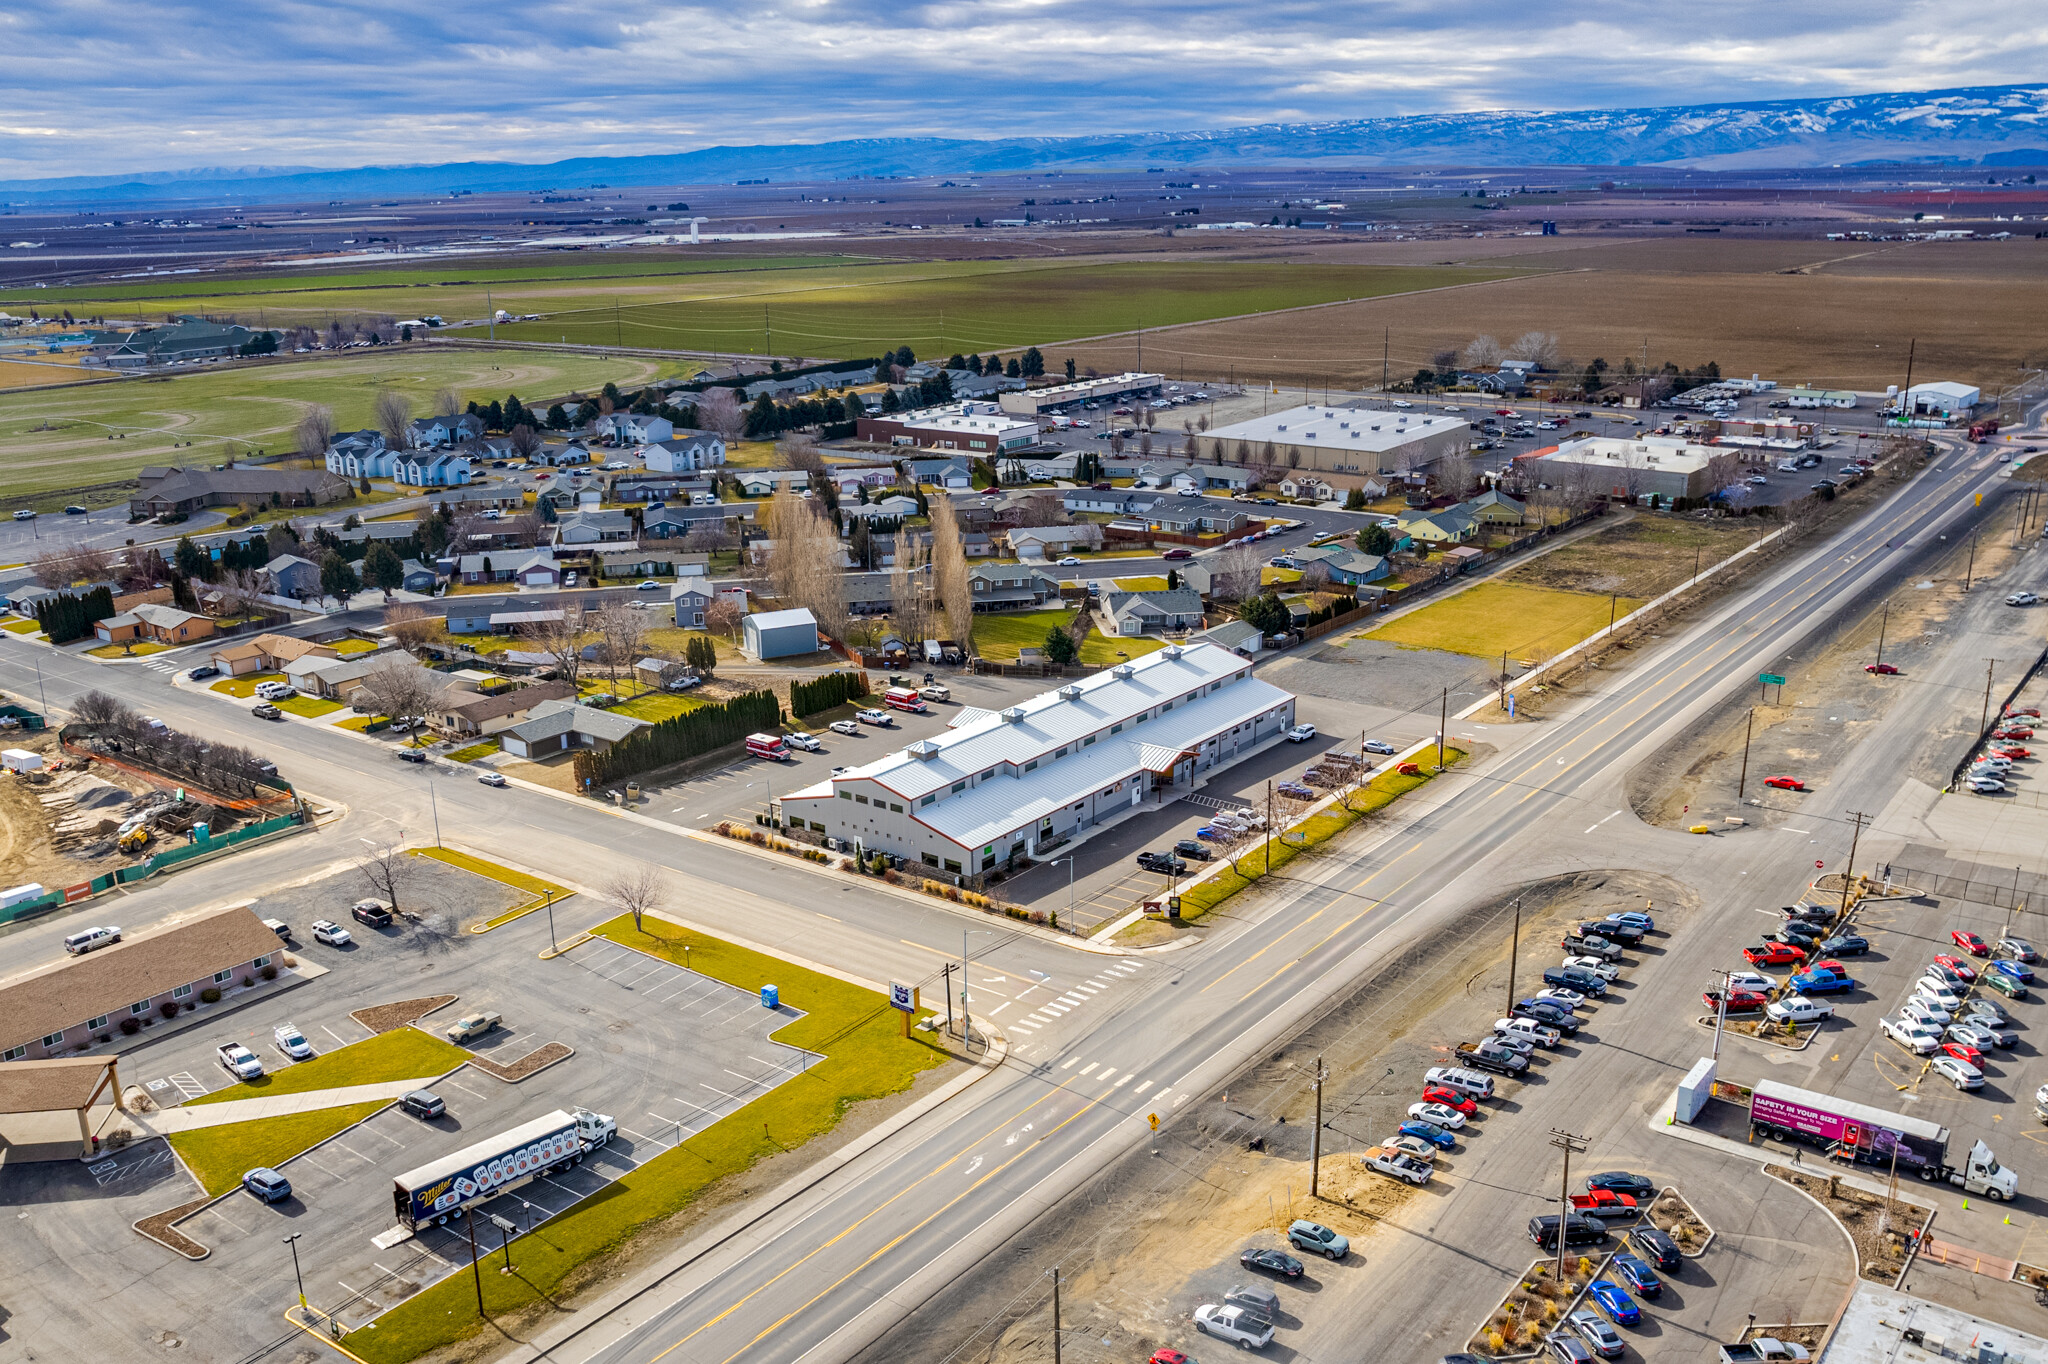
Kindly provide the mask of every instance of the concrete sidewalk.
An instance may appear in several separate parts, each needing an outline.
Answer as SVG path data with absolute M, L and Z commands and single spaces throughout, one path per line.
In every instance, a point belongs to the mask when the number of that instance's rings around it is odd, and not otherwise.
M 350 1105 L 365 1102 L 394 1100 L 408 1091 L 432 1085 L 440 1076 L 427 1076 L 413 1079 L 334 1088 L 170 1108 L 146 1115 L 129 1114 L 132 1121 L 152 1135 L 167 1136 L 174 1133 Z

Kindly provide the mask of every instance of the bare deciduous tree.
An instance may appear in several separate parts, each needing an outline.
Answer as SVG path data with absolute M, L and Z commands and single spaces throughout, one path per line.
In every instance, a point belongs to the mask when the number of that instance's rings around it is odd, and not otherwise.
M 964 652 L 969 648 L 973 609 L 972 593 L 963 540 L 956 512 L 948 495 L 941 493 L 929 499 L 930 521 L 933 538 L 932 558 L 934 583 L 952 641 Z
M 321 458 L 332 443 L 334 432 L 334 422 L 331 408 L 316 403 L 306 410 L 296 427 L 295 438 L 297 452 L 303 457 L 310 459 Z
M 699 426 L 720 436 L 729 442 L 738 438 L 744 431 L 744 417 L 735 392 L 730 388 L 715 385 L 701 392 L 696 400 L 697 419 Z
M 1261 577 L 1261 563 L 1259 555 L 1252 545 L 1240 540 L 1233 543 L 1218 555 L 1212 577 L 1211 594 L 1220 601 L 1242 602 L 1258 594 Z
M 896 634 L 908 644 L 917 645 L 929 636 L 933 625 L 932 574 L 921 565 L 921 552 L 907 543 L 898 552 L 890 575 L 891 617 Z
M 613 689 L 616 693 L 619 667 L 622 663 L 629 667 L 644 653 L 649 630 L 646 613 L 638 609 L 636 603 L 622 598 L 611 598 L 603 602 L 593 614 L 595 627 Z
M 529 425 L 522 423 L 515 426 L 509 434 L 509 442 L 514 453 L 523 459 L 531 457 L 542 448 L 543 442 L 538 433 Z
M 422 606 L 408 604 L 389 608 L 386 613 L 386 635 L 410 651 L 417 649 L 435 638 L 442 628 L 438 617 L 430 615 Z
M 581 647 L 586 643 L 589 630 L 580 607 L 570 605 L 565 607 L 559 620 L 543 620 L 524 624 L 519 627 L 521 636 L 534 646 L 534 650 L 547 656 L 558 677 L 573 684 L 577 682 L 582 669 Z
M 792 432 L 778 439 L 775 446 L 777 457 L 781 467 L 802 470 L 808 473 L 825 474 L 828 469 L 812 435 L 803 432 Z
M 714 599 L 706 609 L 705 622 L 707 631 L 737 641 L 745 613 L 739 603 L 731 596 L 721 596 Z
M 1470 369 L 1490 369 L 1498 365 L 1502 357 L 1502 349 L 1498 341 L 1491 335 L 1483 334 L 1476 337 L 1464 347 L 1463 358 L 1465 366 Z
M 384 389 L 378 392 L 373 407 L 375 424 L 390 448 L 401 450 L 410 448 L 412 405 L 409 399 L 394 390 Z
M 434 416 L 449 417 L 458 415 L 464 411 L 464 405 L 460 393 L 452 387 L 444 387 L 435 394 L 433 402 Z
M 357 868 L 371 887 L 374 895 L 387 903 L 394 913 L 400 912 L 402 898 L 409 898 L 408 891 L 414 877 L 416 865 L 410 855 L 395 846 L 388 845 L 371 851 L 357 861 Z
M 97 727 L 116 728 L 125 727 L 133 722 L 134 713 L 122 702 L 104 692 L 92 690 L 79 697 L 72 707 L 73 716 L 80 723 Z
M 395 657 L 365 677 L 354 700 L 369 707 L 373 712 L 394 718 L 409 717 L 424 719 L 437 704 L 445 688 L 438 680 L 438 675 L 420 667 L 408 658 L 402 660 Z
M 1560 353 L 1558 339 L 1554 333 L 1532 330 L 1517 338 L 1510 348 L 1510 358 L 1531 361 L 1546 369 L 1555 367 Z
M 633 918 L 636 931 L 641 930 L 643 915 L 659 911 L 667 900 L 667 887 L 661 872 L 657 867 L 644 865 L 619 871 L 605 883 L 602 893 L 607 903 L 620 912 L 630 914 Z

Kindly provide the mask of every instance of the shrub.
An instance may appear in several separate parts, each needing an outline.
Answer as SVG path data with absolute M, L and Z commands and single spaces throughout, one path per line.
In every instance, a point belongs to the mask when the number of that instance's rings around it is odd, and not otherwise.
M 245 975 L 241 980 L 240 984 L 244 988 L 251 988 L 255 982 L 251 976 Z
M 1501 1333 L 1497 1331 L 1488 1331 L 1486 1338 L 1487 1347 L 1491 1353 L 1499 1353 L 1505 1348 L 1506 1342 Z
M 278 969 L 275 964 L 264 966 L 261 971 L 262 978 L 267 981 L 272 981 L 276 979 L 278 974 Z
M 202 1002 L 209 1004 L 217 1003 L 221 998 L 221 992 L 219 988 L 210 986 L 202 990 L 200 997 Z
M 133 1036 L 141 1030 L 141 1020 L 132 1015 L 121 1020 L 119 1026 L 120 1030 L 124 1035 Z
M 166 1001 L 159 1006 L 158 1011 L 164 1019 L 169 1020 L 175 1018 L 180 1010 L 177 1001 Z
M 103 1044 L 108 1043 L 111 1039 L 111 1034 L 105 1033 L 99 1033 L 93 1039 L 94 1043 L 99 1044 Z

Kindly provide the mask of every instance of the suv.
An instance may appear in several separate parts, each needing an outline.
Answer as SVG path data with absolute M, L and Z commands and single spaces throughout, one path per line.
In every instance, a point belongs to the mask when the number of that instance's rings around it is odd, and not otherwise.
M 379 899 L 366 899 L 356 902 L 351 909 L 351 914 L 354 919 L 368 927 L 379 928 L 390 926 L 393 921 L 392 909 Z
M 1137 855 L 1136 862 L 1141 869 L 1175 875 L 1183 874 L 1187 869 L 1187 863 L 1182 859 L 1172 854 L 1147 851 Z
M 1174 846 L 1174 853 L 1190 859 L 1204 861 L 1211 860 L 1214 855 L 1206 846 L 1196 839 L 1185 839 L 1177 842 Z
M 1604 1244 L 1609 1237 L 1605 1225 L 1596 1219 L 1573 1214 L 1566 1219 L 1565 1242 L 1566 1246 L 1597 1244 Z M 1559 1218 L 1555 1213 L 1531 1218 L 1527 1226 L 1528 1238 L 1545 1250 L 1556 1249 Z
M 1323 1255 L 1334 1261 L 1343 1259 L 1349 1250 L 1348 1237 L 1313 1221 L 1302 1219 L 1291 1223 L 1287 1232 L 1288 1242 L 1298 1249 Z
M 413 1090 L 399 1096 L 398 1105 L 401 1110 L 421 1120 L 431 1120 L 446 1114 L 446 1104 L 439 1096 L 428 1090 Z

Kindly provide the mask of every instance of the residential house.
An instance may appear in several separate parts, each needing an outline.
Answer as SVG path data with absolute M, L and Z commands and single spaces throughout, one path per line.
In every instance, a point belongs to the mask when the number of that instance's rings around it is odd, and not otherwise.
M 1074 479 L 1079 456 L 1078 452 L 1066 452 L 1057 454 L 1041 454 L 1019 453 L 1004 457 L 998 465 L 1004 483 L 1011 484 L 1039 481 L 1068 480 Z
M 850 614 L 859 615 L 889 614 L 894 604 L 894 573 L 885 571 L 850 572 L 843 577 L 845 597 Z M 923 565 L 909 575 L 913 591 L 930 591 L 932 582 L 930 565 Z
M 531 707 L 525 718 L 497 732 L 503 750 L 513 756 L 532 760 L 580 748 L 602 751 L 640 729 L 650 727 L 647 721 L 579 704 L 570 698 L 545 699 Z
M 403 591 L 417 593 L 432 593 L 439 584 L 439 573 L 416 558 L 406 558 L 401 565 L 403 576 L 400 586 Z
M 560 572 L 552 555 L 546 551 L 508 549 L 500 552 L 463 554 L 456 561 L 455 574 L 467 585 L 520 581 L 521 585 L 559 586 Z M 530 584 L 525 575 L 532 575 Z
M 1324 565 L 1332 581 L 1352 586 L 1360 586 L 1380 581 L 1390 575 L 1391 569 L 1385 558 L 1364 553 L 1343 543 L 1293 551 L 1292 556 L 1305 571 L 1312 563 Z
M 484 425 L 481 419 L 471 413 L 452 416 L 434 416 L 415 419 L 410 424 L 410 443 L 413 449 L 446 449 L 466 441 L 481 438 L 484 433 Z
M 940 459 L 912 459 L 904 462 L 905 473 L 917 484 L 928 485 L 950 491 L 966 491 L 972 489 L 972 469 L 970 460 L 964 455 Z
M 1033 610 L 1060 602 L 1060 584 L 1057 577 L 1026 565 L 998 563 L 972 566 L 968 574 L 973 600 L 973 610 L 977 612 Z
M 575 684 L 565 681 L 552 680 L 533 683 L 486 695 L 450 690 L 443 693 L 439 703 L 426 718 L 430 729 L 444 737 L 456 739 L 475 739 L 496 734 L 526 719 L 534 707 L 547 701 L 571 698 L 576 694 Z
M 293 636 L 266 632 L 245 641 L 215 647 L 210 662 L 229 677 L 252 673 L 282 671 L 285 664 L 310 655 L 332 660 L 340 655 L 330 646 Z
M 1229 503 L 1210 498 L 1195 496 L 1178 496 L 1163 500 L 1151 508 L 1146 518 L 1154 530 L 1170 534 L 1189 535 L 1228 533 L 1244 528 L 1250 521 L 1248 514 Z
M 481 510 L 520 511 L 525 507 L 524 494 L 516 488 L 483 486 L 472 484 L 453 491 L 428 494 L 428 507 L 438 515 L 445 508 L 455 515 Z
M 1414 512 L 1398 517 L 1398 531 L 1419 543 L 1433 545 L 1450 545 L 1463 543 L 1476 533 L 1479 523 L 1470 515 L 1455 507 L 1432 512 Z
M 616 411 L 609 414 L 600 415 L 591 426 L 593 433 L 615 445 L 633 445 L 663 443 L 672 439 L 676 433 L 673 423 L 667 418 L 658 415 L 642 414 L 625 411 Z
M 676 473 L 699 472 L 724 465 L 728 455 L 723 437 L 713 432 L 684 428 L 659 438 L 644 450 L 645 469 L 650 473 Z
M 680 579 L 671 590 L 670 597 L 674 623 L 677 627 L 687 629 L 702 629 L 706 627 L 707 613 L 715 598 L 714 591 L 706 579 L 698 577 Z
M 563 514 L 556 530 L 555 543 L 562 546 L 574 546 L 631 541 L 634 537 L 630 514 L 622 509 L 606 510 L 580 510 Z
M 1163 495 L 1157 491 L 1128 488 L 1097 489 L 1078 488 L 1061 492 L 1061 504 L 1070 513 L 1091 513 L 1121 516 L 1144 517 L 1163 500 Z
M 523 588 L 535 589 L 561 587 L 564 570 L 549 553 L 540 550 L 515 563 L 511 579 Z
M 853 503 L 843 502 L 840 509 L 843 515 L 870 520 L 877 518 L 906 518 L 919 514 L 919 505 L 914 498 L 900 494 L 891 494 L 866 503 Z
M 188 514 L 209 507 L 243 505 L 305 507 L 326 505 L 352 497 L 354 490 L 349 481 L 326 470 L 309 471 L 265 468 L 196 469 L 177 466 L 151 466 L 138 473 L 139 493 L 130 500 L 131 515 L 150 517 Z
M 1245 466 L 1207 463 L 1191 464 L 1172 476 L 1172 484 L 1177 491 L 1195 491 L 1224 490 L 1234 492 L 1246 491 L 1250 485 L 1250 472 Z
M 212 637 L 215 623 L 208 617 L 160 604 L 142 604 L 126 612 L 96 622 L 95 631 L 98 638 L 107 643 L 152 642 L 170 645 L 181 645 Z
M 1062 526 L 1020 527 L 1008 531 L 1006 537 L 1009 548 L 1022 559 L 1028 560 L 1055 557 L 1076 550 L 1098 549 L 1103 543 L 1103 529 L 1098 523 L 1086 522 L 1081 524 Z
M 634 544 L 627 548 L 597 550 L 593 556 L 594 563 L 606 577 L 615 580 L 629 577 L 676 576 L 701 576 L 707 572 L 709 555 L 700 553 L 679 553 L 673 550 Z
M 1278 486 L 1282 496 L 1298 500 L 1305 499 L 1321 502 L 1336 502 L 1342 500 L 1343 491 L 1323 479 L 1311 474 L 1295 474 L 1283 479 Z
M 1102 614 L 1106 626 L 1105 633 L 1122 637 L 1161 634 L 1200 629 L 1203 623 L 1203 607 L 1200 594 L 1189 587 L 1163 590 L 1131 592 L 1114 590 L 1103 595 Z
M 590 464 L 592 460 L 588 448 L 581 443 L 571 442 L 564 444 L 545 444 L 527 457 L 529 465 L 552 467 L 571 467 Z
M 325 463 L 329 471 L 352 481 L 364 478 L 388 478 L 399 452 L 389 449 L 381 432 L 367 429 L 337 435 L 326 452 Z
M 830 468 L 827 475 L 839 491 L 843 500 L 852 500 L 863 489 L 871 492 L 896 486 L 900 478 L 892 464 L 874 466 L 839 465 Z
M 1190 646 L 1207 642 L 1228 649 L 1244 658 L 1255 659 L 1264 652 L 1264 638 L 1258 627 L 1241 620 L 1227 620 L 1192 635 L 1188 641 Z
M 809 486 L 810 474 L 803 470 L 746 470 L 739 473 L 737 477 L 741 492 L 748 497 L 768 497 L 785 486 L 801 491 Z
M 400 542 L 410 541 L 416 532 L 416 524 L 410 521 L 366 522 L 352 529 L 343 529 L 331 532 L 339 543 L 349 546 L 383 544 L 397 547 Z
M 721 531 L 729 519 L 749 520 L 753 518 L 755 509 L 751 506 L 728 504 L 713 504 L 700 506 L 673 503 L 647 511 L 642 518 L 641 540 L 661 540 L 686 537 L 697 530 Z
M 1526 503 L 1495 489 L 1491 489 L 1453 508 L 1464 512 L 1480 523 L 1492 525 L 1520 525 L 1526 522 Z
M 325 699 L 347 701 L 373 675 L 393 667 L 423 673 L 437 691 L 445 681 L 442 675 L 422 669 L 405 650 L 394 647 L 338 659 L 324 660 L 309 656 L 294 661 L 284 668 L 285 679 L 303 693 Z
M 400 484 L 418 487 L 440 487 L 459 486 L 472 481 L 472 461 L 465 455 L 457 453 L 430 454 L 412 453 L 396 461 L 393 467 L 393 478 Z
M 970 530 L 963 530 L 961 537 L 964 557 L 971 559 L 991 557 L 995 554 L 997 548 L 992 537 L 986 531 Z
M 320 566 L 310 560 L 296 555 L 285 554 L 276 556 L 265 565 L 262 572 L 272 594 L 302 600 L 323 595 L 320 582 Z
M 689 501 L 697 495 L 711 493 L 711 478 L 707 475 L 679 473 L 675 474 L 622 474 L 610 483 L 609 498 L 615 502 L 640 503 L 665 503 L 671 500 Z

